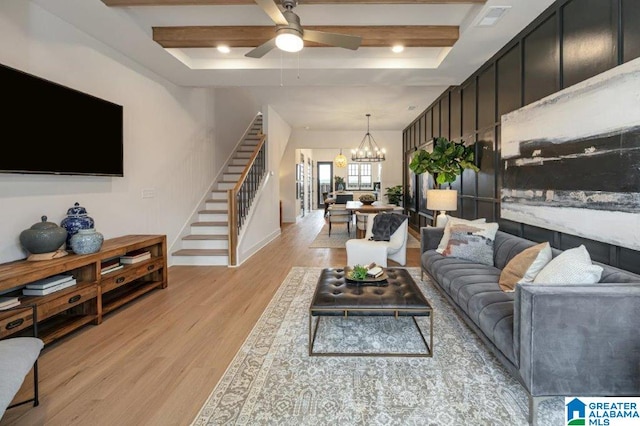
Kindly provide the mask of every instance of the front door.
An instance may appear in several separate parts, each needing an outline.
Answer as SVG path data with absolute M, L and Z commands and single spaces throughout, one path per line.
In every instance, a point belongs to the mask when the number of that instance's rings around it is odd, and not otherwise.
M 328 197 L 328 193 L 332 191 L 333 162 L 322 162 L 318 161 L 317 164 L 317 172 L 318 192 L 317 190 L 318 198 L 318 208 L 324 208 L 324 200 Z

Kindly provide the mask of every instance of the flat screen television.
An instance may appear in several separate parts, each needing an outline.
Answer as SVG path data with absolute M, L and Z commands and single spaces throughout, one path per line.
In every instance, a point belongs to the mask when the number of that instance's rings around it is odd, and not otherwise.
M 123 107 L 119 105 L 0 64 L 0 76 L 1 98 L 5 106 L 4 113 L 0 114 L 0 136 L 3 148 L 0 154 L 0 173 L 81 175 L 110 176 L 123 176 Z

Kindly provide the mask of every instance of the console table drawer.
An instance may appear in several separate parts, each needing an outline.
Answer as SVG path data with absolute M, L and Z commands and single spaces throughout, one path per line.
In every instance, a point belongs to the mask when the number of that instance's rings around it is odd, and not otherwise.
M 38 305 L 37 312 L 38 310 L 38 319 L 44 319 L 92 299 L 97 297 L 97 285 L 91 285 L 66 294 L 59 297 Z
M 161 270 L 163 267 L 163 258 L 158 258 L 149 262 L 145 262 L 140 265 L 133 265 L 126 267 L 126 269 L 110 278 L 103 278 L 101 282 L 102 293 L 108 292 L 133 281 L 148 274 Z
M 0 315 L 4 316 L 0 320 L 0 338 L 7 336 L 21 330 L 32 326 L 32 309 L 23 309 L 25 310 L 13 311 L 9 311 L 14 313 L 5 317 L 3 314 L 5 312 L 0 310 Z

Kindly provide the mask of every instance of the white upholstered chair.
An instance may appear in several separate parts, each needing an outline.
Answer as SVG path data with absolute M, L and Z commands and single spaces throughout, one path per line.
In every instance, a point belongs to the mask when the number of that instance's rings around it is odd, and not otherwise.
M 33 321 L 32 319 L 34 337 L 13 337 L 0 340 L 0 418 L 2 418 L 6 409 L 33 402 L 33 406 L 39 405 L 37 360 L 44 345 L 43 341 L 37 337 L 37 323 L 36 310 L 35 306 L 25 306 L 27 307 L 11 308 L 0 312 L 5 312 L 9 310 L 32 309 Z M 23 401 L 11 404 L 14 397 L 20 389 L 25 378 L 33 368 L 33 397 Z
M 346 242 L 347 262 L 348 266 L 361 265 L 367 265 L 373 262 L 380 266 L 387 267 L 387 259 L 393 260 L 399 264 L 404 266 L 406 263 L 406 251 L 408 235 L 408 220 L 404 220 L 400 226 L 390 237 L 390 241 L 374 241 L 370 239 L 373 234 L 372 230 L 375 214 L 370 213 L 366 221 L 367 225 L 365 239 L 350 239 Z

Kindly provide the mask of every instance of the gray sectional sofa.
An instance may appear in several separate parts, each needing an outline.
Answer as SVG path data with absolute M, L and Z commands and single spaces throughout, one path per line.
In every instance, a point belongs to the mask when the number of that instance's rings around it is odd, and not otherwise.
M 517 378 L 529 394 L 529 423 L 535 425 L 537 406 L 542 400 L 552 396 L 640 396 L 640 276 L 620 269 L 594 262 L 604 268 L 600 284 L 529 284 L 517 285 L 515 293 L 503 292 L 498 285 L 501 270 L 517 253 L 538 243 L 499 231 L 494 242 L 494 267 L 461 259 L 443 256 L 435 251 L 443 235 L 443 228 L 421 228 L 421 268 L 433 281 L 457 312 L 513 376 Z M 553 249 L 554 258 L 560 250 Z

